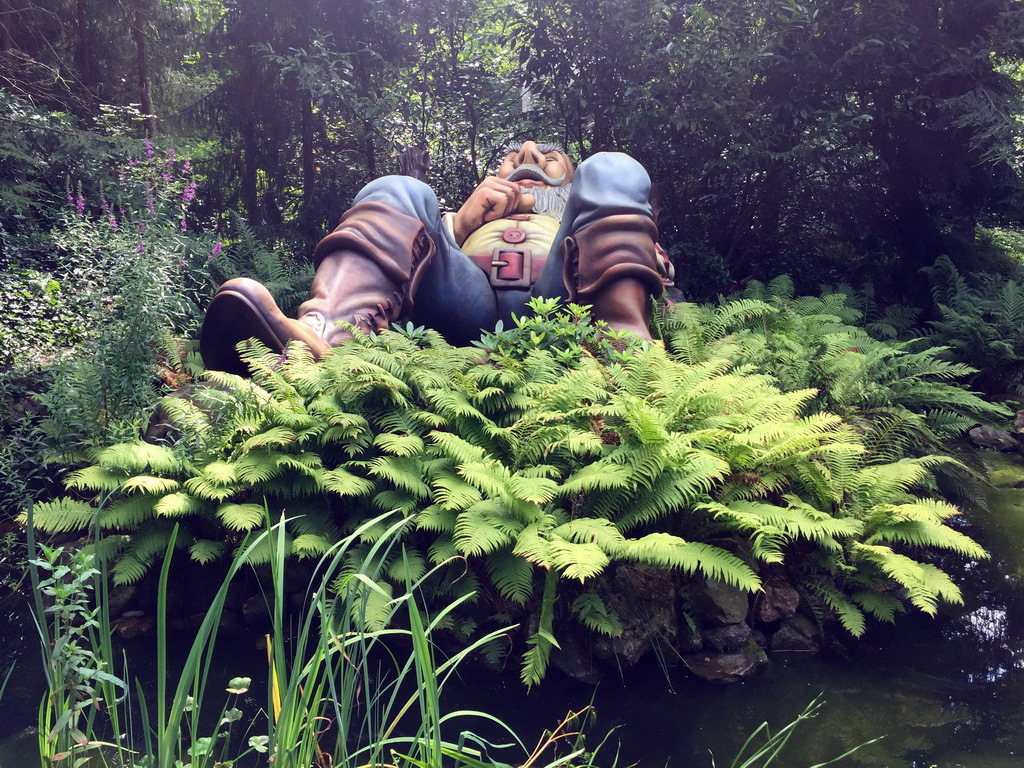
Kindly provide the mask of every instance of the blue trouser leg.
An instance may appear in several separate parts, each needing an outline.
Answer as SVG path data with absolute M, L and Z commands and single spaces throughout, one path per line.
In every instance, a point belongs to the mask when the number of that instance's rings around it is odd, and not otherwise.
M 533 296 L 564 298 L 566 294 L 563 279 L 562 241 L 604 217 L 623 214 L 638 214 L 652 218 L 652 209 L 649 202 L 651 184 L 649 176 L 641 164 L 624 153 L 604 152 L 590 157 L 576 169 L 563 218 L 544 269 L 533 287 Z
M 576 170 L 565 212 L 546 264 L 529 294 L 526 290 L 502 289 L 498 298 L 486 274 L 467 257 L 449 237 L 442 223 L 436 196 L 427 184 L 406 176 L 389 176 L 376 179 L 361 190 L 352 203 L 378 202 L 422 221 L 436 248 L 435 255 L 427 266 L 416 293 L 410 319 L 438 330 L 453 344 L 465 344 L 477 338 L 482 329 L 491 329 L 499 319 L 507 320 L 511 312 L 524 313 L 528 295 L 564 298 L 562 241 L 603 217 L 622 214 L 638 214 L 651 217 L 649 175 L 638 162 L 624 153 L 600 153 L 583 162 Z
M 480 337 L 480 330 L 493 328 L 498 318 L 497 303 L 487 275 L 466 256 L 449 238 L 443 226 L 435 193 L 424 183 L 407 176 L 387 176 L 372 181 L 359 192 L 352 203 L 379 202 L 421 221 L 436 248 L 434 256 L 426 267 L 416 292 L 410 318 L 414 323 L 421 323 L 441 332 L 450 343 L 460 346 Z

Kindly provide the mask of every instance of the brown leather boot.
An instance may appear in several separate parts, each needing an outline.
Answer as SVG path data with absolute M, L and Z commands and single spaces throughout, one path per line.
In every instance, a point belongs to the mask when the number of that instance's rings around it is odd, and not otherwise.
M 235 278 L 221 286 L 206 313 L 200 336 L 200 348 L 206 367 L 247 376 L 248 370 L 236 354 L 237 343 L 255 337 L 272 349 L 283 350 L 290 340 L 303 341 L 318 359 L 332 347 L 352 334 L 336 325 L 342 321 L 355 325 L 365 333 L 385 328 L 409 308 L 421 273 L 435 250 L 420 221 L 379 203 L 369 202 L 354 206 L 343 217 L 335 231 L 319 242 L 314 253 L 315 274 L 309 299 L 300 306 L 297 319 L 286 318 L 264 285 L 247 278 Z
M 623 214 L 602 218 L 563 242 L 564 255 L 563 279 L 571 302 L 591 305 L 594 319 L 606 321 L 613 330 L 626 329 L 650 341 L 651 298 L 661 296 L 670 282 L 665 265 L 656 250 L 657 227 L 651 218 L 637 214 Z

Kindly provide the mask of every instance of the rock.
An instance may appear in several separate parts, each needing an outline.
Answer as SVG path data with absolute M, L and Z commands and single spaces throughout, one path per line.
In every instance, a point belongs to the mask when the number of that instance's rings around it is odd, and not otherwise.
M 659 643 L 673 644 L 678 630 L 678 622 L 675 603 L 676 585 L 668 572 L 619 563 L 610 576 L 606 594 L 601 594 L 607 605 L 619 618 L 623 628 L 622 634 L 616 638 L 598 637 L 593 638 L 593 652 L 595 657 L 618 668 L 634 665 L 646 652 Z
M 694 607 L 710 624 L 724 625 L 735 624 L 745 621 L 749 606 L 749 597 L 748 593 L 738 588 L 717 581 L 707 580 L 703 589 L 699 590 L 694 600 Z
M 601 674 L 594 665 L 591 653 L 585 647 L 579 636 L 575 627 L 559 633 L 559 640 L 560 648 L 553 649 L 551 657 L 552 665 L 568 677 L 590 685 L 598 683 L 601 678 Z
M 251 597 L 244 602 L 242 609 L 242 614 L 244 617 L 247 628 L 252 631 L 265 631 L 271 628 L 272 622 L 271 614 L 266 597 L 260 593 Z
M 701 650 L 704 644 L 700 632 L 695 628 L 683 624 L 680 629 L 676 644 L 676 649 L 681 653 L 695 653 Z
M 756 599 L 756 609 L 755 613 L 757 621 L 765 623 L 771 623 L 791 617 L 795 614 L 800 601 L 800 596 L 796 589 L 783 581 L 769 581 L 763 584 L 763 591 Z
M 220 619 L 220 633 L 225 634 L 238 635 L 244 633 L 245 629 L 245 621 L 243 615 L 238 611 L 226 609 L 222 611 Z
M 1015 416 L 1013 424 L 1013 430 L 1015 434 L 1024 436 L 1024 411 L 1018 411 Z
M 705 645 L 718 652 L 731 652 L 743 647 L 751 635 L 751 628 L 745 623 L 738 623 L 704 629 L 702 635 Z
M 802 615 L 798 614 L 786 620 L 772 636 L 771 641 L 771 651 L 776 652 L 796 652 L 817 653 L 821 647 L 821 632 L 816 623 Z
M 767 657 L 762 649 L 754 643 L 749 642 L 742 650 L 729 653 L 707 654 L 693 654 L 684 656 L 683 661 L 692 673 L 703 679 L 714 682 L 730 683 L 754 677 L 767 662 Z
M 1019 450 L 1019 443 L 1010 432 L 987 426 L 977 426 L 968 431 L 967 437 L 970 442 L 977 447 L 1000 452 L 1015 452 Z
M 993 486 L 1000 488 L 1010 488 L 1017 489 L 1024 488 L 1024 467 L 1016 464 L 1005 466 L 990 471 L 988 477 Z
M 130 639 L 149 634 L 153 632 L 156 624 L 155 617 L 151 615 L 139 615 L 135 616 L 126 616 L 115 619 L 111 622 L 112 629 L 123 639 Z
M 133 585 L 113 585 L 107 592 L 107 609 L 111 618 L 115 618 L 123 614 L 134 596 L 137 588 Z

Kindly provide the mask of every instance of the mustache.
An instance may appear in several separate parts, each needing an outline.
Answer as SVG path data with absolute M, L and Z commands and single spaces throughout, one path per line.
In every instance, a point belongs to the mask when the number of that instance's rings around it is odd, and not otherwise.
M 524 163 L 516 168 L 508 175 L 507 180 L 513 182 L 525 178 L 540 180 L 551 186 L 558 186 L 565 182 L 567 174 L 563 173 L 560 177 L 552 177 L 548 175 L 537 165 L 528 163 Z

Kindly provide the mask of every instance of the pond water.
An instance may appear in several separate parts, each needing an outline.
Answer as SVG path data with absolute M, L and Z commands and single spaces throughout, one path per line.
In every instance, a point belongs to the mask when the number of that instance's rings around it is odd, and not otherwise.
M 965 593 L 965 606 L 934 618 L 911 614 L 899 617 L 895 627 L 872 625 L 865 640 L 816 655 L 773 655 L 765 673 L 742 684 L 719 685 L 697 681 L 684 670 L 650 663 L 627 673 L 629 680 L 607 679 L 596 688 L 555 677 L 527 694 L 514 676 L 467 670 L 461 683 L 445 692 L 448 708 L 481 708 L 510 723 L 528 742 L 558 723 L 570 709 L 581 709 L 593 699 L 597 714 L 596 735 L 614 728 L 621 743 L 621 765 L 705 767 L 727 766 L 749 733 L 766 719 L 776 729 L 791 721 L 820 693 L 825 702 L 816 718 L 800 726 L 776 767 L 810 766 L 876 737 L 884 736 L 838 764 L 897 768 L 1016 768 L 1024 764 L 1024 487 L 1024 470 L 1012 459 L 994 456 L 989 509 L 970 512 L 971 531 L 992 553 L 991 560 L 949 568 Z M 32 729 L 38 704 L 39 676 L 30 618 L 8 607 L 2 641 L 10 658 L 13 647 L 25 647 L 17 672 L 0 705 L 0 768 L 35 768 L 36 738 Z M 252 675 L 260 665 L 258 652 L 235 647 L 222 653 L 225 680 L 235 675 Z

